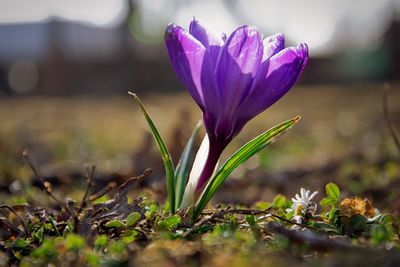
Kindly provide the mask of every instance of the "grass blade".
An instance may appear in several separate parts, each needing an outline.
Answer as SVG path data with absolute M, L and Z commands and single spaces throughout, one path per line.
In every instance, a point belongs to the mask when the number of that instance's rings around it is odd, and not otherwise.
M 147 112 L 143 104 L 137 95 L 131 92 L 128 93 L 133 96 L 139 105 L 143 113 L 150 128 L 155 141 L 161 154 L 164 164 L 166 175 L 166 179 L 168 196 L 168 200 L 170 204 L 170 208 L 172 213 L 176 212 L 175 211 L 175 181 L 174 168 L 172 160 L 169 152 L 166 146 L 157 129 Z
M 176 199 L 175 200 L 175 209 L 178 209 L 181 204 L 188 178 L 188 173 L 190 160 L 190 156 L 192 151 L 194 142 L 198 132 L 202 124 L 200 120 L 199 123 L 195 127 L 188 142 L 185 147 L 183 151 L 180 159 L 176 167 L 175 172 L 176 189 L 175 194 Z
M 286 121 L 276 126 L 256 137 L 243 146 L 232 155 L 222 166 L 215 175 L 210 181 L 203 192 L 197 204 L 193 214 L 195 220 L 205 207 L 209 201 L 216 192 L 221 186 L 227 178 L 229 174 L 233 172 L 237 167 L 259 151 L 271 143 L 275 138 L 279 136 L 283 133 L 290 128 L 300 120 L 300 116 L 296 117 Z

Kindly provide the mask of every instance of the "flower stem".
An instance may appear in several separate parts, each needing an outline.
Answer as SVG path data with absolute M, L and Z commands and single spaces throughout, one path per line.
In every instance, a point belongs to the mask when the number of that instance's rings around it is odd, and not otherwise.
M 201 192 L 204 188 L 211 177 L 214 171 L 219 160 L 221 154 L 225 147 L 217 144 L 210 144 L 210 149 L 208 153 L 206 162 L 200 176 L 196 189 L 196 194 L 200 194 Z

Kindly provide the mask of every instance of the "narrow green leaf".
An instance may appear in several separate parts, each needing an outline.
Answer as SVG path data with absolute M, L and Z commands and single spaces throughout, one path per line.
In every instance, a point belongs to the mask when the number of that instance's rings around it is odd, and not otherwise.
M 340 190 L 338 186 L 336 184 L 332 183 L 328 183 L 325 188 L 326 190 L 326 194 L 331 198 L 335 200 L 339 200 L 340 196 Z
M 164 164 L 166 175 L 167 190 L 168 194 L 168 199 L 170 204 L 171 212 L 174 213 L 175 211 L 175 181 L 174 168 L 172 160 L 169 152 L 166 146 L 157 129 L 147 112 L 143 104 L 137 95 L 131 92 L 128 93 L 133 96 L 139 105 L 141 109 L 152 132 L 153 137 L 155 140 L 162 157 Z
M 175 196 L 176 194 L 175 209 L 178 209 L 181 204 L 186 184 L 187 184 L 189 167 L 190 162 L 190 158 L 193 147 L 194 142 L 198 132 L 202 124 L 200 120 L 199 122 L 195 127 L 188 142 L 185 147 L 178 163 L 175 170 L 176 189 Z
M 49 217 L 49 220 L 53 230 L 54 230 L 57 235 L 57 236 L 61 236 L 60 232 L 59 232 L 57 227 L 56 225 L 56 221 L 51 217 Z
M 331 233 L 339 234 L 339 232 L 337 228 L 333 225 L 323 222 L 311 222 L 307 224 L 317 229 L 325 232 L 328 233 L 330 232 Z
M 222 166 L 216 174 L 210 181 L 203 192 L 198 202 L 193 214 L 195 220 L 212 197 L 221 186 L 228 176 L 231 173 L 241 164 L 262 149 L 268 145 L 279 136 L 283 133 L 290 128 L 300 120 L 300 115 L 294 118 L 286 121 L 274 127 L 258 136 L 243 146 L 232 155 Z
M 251 226 L 255 226 L 256 224 L 255 216 L 253 215 L 246 215 L 245 218 L 247 223 Z

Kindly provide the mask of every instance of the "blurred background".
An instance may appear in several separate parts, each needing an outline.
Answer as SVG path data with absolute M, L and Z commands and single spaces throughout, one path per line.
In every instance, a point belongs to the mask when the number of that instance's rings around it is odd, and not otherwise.
M 308 0 L 299 2 L 274 0 L 264 1 L 226 0 L 222 1 L 204 0 L 110 0 L 54 1 L 0 0 L 0 96 L 31 94 L 62 95 L 96 93 L 125 93 L 129 87 L 142 91 L 168 91 L 180 88 L 168 64 L 163 43 L 163 36 L 166 25 L 172 21 L 186 27 L 193 16 L 216 29 L 229 33 L 241 24 L 256 25 L 265 36 L 280 32 L 285 33 L 288 45 L 296 45 L 301 42 L 309 43 L 312 59 L 302 81 L 308 83 L 343 83 L 387 80 L 399 78 L 400 58 L 400 0 L 383 0 L 329 1 Z
M 252 159 L 237 172 L 220 195 L 220 201 L 249 203 L 263 198 L 268 200 L 276 191 L 291 194 L 302 185 L 318 191 L 329 180 L 347 188 L 349 194 L 369 194 L 378 201 L 383 198 L 378 194 L 399 181 L 398 154 L 382 112 L 382 87 L 389 88 L 388 106 L 394 129 L 400 129 L 400 95 L 398 83 L 400 76 L 400 0 L 307 0 L 301 1 L 279 0 L 70 0 L 0 0 L 0 179 L 4 195 L 21 191 L 22 185 L 31 183 L 32 174 L 20 156 L 23 149 L 28 148 L 33 159 L 44 175 L 60 184 L 83 183 L 82 168 L 85 164 L 96 164 L 98 180 L 106 183 L 111 179 L 123 180 L 148 168 L 155 169 L 153 176 L 143 183 L 153 192 L 163 192 L 163 168 L 144 121 L 135 104 L 127 94 L 129 90 L 137 92 L 143 97 L 151 115 L 169 144 L 175 161 L 200 115 L 198 110 L 174 74 L 168 60 L 163 42 L 164 29 L 172 21 L 187 28 L 193 15 L 211 28 L 229 33 L 241 24 L 255 25 L 265 36 L 280 32 L 285 33 L 287 46 L 304 42 L 309 45 L 311 59 L 301 79 L 293 90 L 273 107 L 251 122 L 227 151 L 232 152 L 247 140 L 281 121 L 299 114 L 303 116 L 301 124 L 271 147 Z M 239 200 L 235 198 L 234 189 L 238 184 L 246 186 L 247 193 Z

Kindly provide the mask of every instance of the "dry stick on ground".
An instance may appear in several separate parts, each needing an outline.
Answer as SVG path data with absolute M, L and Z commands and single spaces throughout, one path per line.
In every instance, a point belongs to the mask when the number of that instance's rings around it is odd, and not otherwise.
M 89 167 L 86 167 L 85 170 L 86 181 L 87 183 L 86 189 L 80 206 L 77 213 L 80 214 L 83 209 L 84 208 L 85 208 L 87 204 L 88 196 L 90 188 L 93 184 L 93 180 L 94 176 L 95 166 L 91 166 L 90 170 L 89 172 Z
M 142 174 L 136 177 L 132 177 L 130 178 L 121 185 L 118 188 L 116 197 L 115 197 L 118 201 L 122 199 L 120 198 L 126 198 L 127 193 L 135 187 L 137 186 L 139 180 L 151 174 L 152 173 L 152 169 L 146 169 Z
M 392 123 L 392 122 L 390 119 L 388 107 L 388 93 L 390 89 L 390 84 L 388 83 L 386 83 L 384 84 L 383 95 L 382 103 L 384 115 L 385 120 L 391 135 L 398 150 L 400 157 L 400 141 L 398 135 L 397 135 Z
M 24 220 L 17 212 L 15 209 L 10 206 L 3 204 L 4 205 L 0 205 L 0 209 L 7 209 L 15 215 L 20 221 L 24 228 L 25 234 L 28 236 L 30 236 L 30 233 Z
M 90 196 L 89 197 L 89 201 L 93 201 L 103 196 L 109 192 L 111 190 L 116 188 L 117 186 L 118 185 L 114 182 L 110 182 L 109 184 L 102 189 L 96 193 Z
M 137 185 L 140 179 L 141 179 L 151 174 L 152 170 L 150 169 L 146 169 L 142 174 L 136 177 L 129 178 L 128 180 L 118 187 L 117 192 L 118 195 L 115 197 L 118 198 L 124 196 L 126 196 L 127 192 Z M 105 187 L 96 193 L 90 196 L 89 197 L 89 201 L 93 201 L 103 196 L 108 193 L 111 189 L 115 189 L 118 185 L 114 182 L 111 182 Z M 132 183 L 135 182 L 135 184 Z
M 60 208 L 65 208 L 65 209 L 75 221 L 77 216 L 77 215 L 75 211 L 71 211 L 69 207 L 65 205 L 53 195 L 52 191 L 52 187 L 50 183 L 46 181 L 44 181 L 42 177 L 39 174 L 36 168 L 31 160 L 29 156 L 29 152 L 25 149 L 22 154 L 23 158 L 24 157 L 32 171 L 33 171 L 34 175 L 36 178 L 41 184 L 45 189 L 45 191 L 56 203 Z
M 278 223 L 274 222 L 268 222 L 266 229 L 267 231 L 276 233 L 286 237 L 293 243 L 307 244 L 311 248 L 318 251 L 341 250 L 345 251 L 350 249 L 354 251 L 354 250 L 359 251 L 367 251 L 367 249 L 360 247 L 352 245 L 344 241 L 333 240 L 326 236 L 321 235 L 314 232 L 309 231 L 305 231 L 291 230 L 287 229 Z

